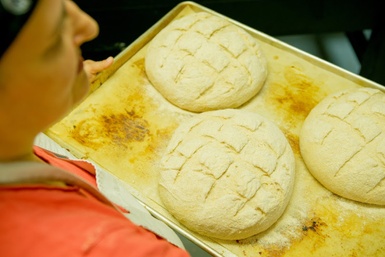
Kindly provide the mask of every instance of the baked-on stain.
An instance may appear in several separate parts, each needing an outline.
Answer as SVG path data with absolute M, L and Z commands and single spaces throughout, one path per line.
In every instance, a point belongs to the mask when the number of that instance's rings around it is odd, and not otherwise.
M 291 238 L 292 242 L 300 242 L 304 238 L 309 237 L 316 238 L 322 242 L 329 236 L 323 232 L 324 228 L 327 228 L 328 226 L 321 218 L 317 217 L 313 217 L 303 222 L 303 226 L 292 228 L 298 230 L 301 235 L 299 238 Z M 258 251 L 259 256 L 264 257 L 282 257 L 286 255 L 289 251 L 290 246 L 269 245 Z M 241 241 L 237 241 L 237 243 L 241 243 Z M 244 256 L 248 256 L 245 254 L 244 252 Z
M 327 226 L 328 225 L 319 218 L 313 218 L 309 220 L 305 222 L 306 223 L 302 226 L 302 230 L 306 236 L 307 232 L 308 233 L 314 232 L 319 234 L 319 233 L 322 229 L 323 226 Z
M 96 116 L 92 119 L 81 120 L 77 125 L 74 126 L 71 132 L 73 138 L 81 144 L 94 150 L 96 150 L 104 145 L 112 144 L 124 148 L 128 148 L 129 143 L 136 142 L 140 142 L 145 140 L 150 136 L 149 123 L 133 110 L 129 111 L 124 109 L 123 112 L 118 113 L 118 112 Z
M 294 153 L 295 154 L 300 155 L 299 140 L 299 136 L 295 134 L 290 132 L 290 131 L 286 129 L 282 129 L 282 133 L 283 132 L 291 147 Z
M 297 121 L 303 121 L 309 113 L 322 98 L 325 94 L 320 94 L 320 88 L 319 83 L 317 83 L 302 73 L 301 69 L 293 65 L 285 68 L 283 74 L 284 82 L 275 82 L 271 83 L 269 91 L 271 92 L 268 97 L 269 104 L 274 104 L 279 115 L 284 115 L 285 120 L 292 121 L 294 119 Z
M 141 72 L 139 72 L 140 77 L 147 77 L 145 70 L 145 60 L 146 59 L 143 58 L 139 59 L 132 63 L 132 66 L 134 66 Z
M 322 82 L 316 82 L 312 79 L 306 76 L 299 67 L 292 65 L 285 68 L 282 76 L 282 80 L 273 82 L 269 84 L 269 93 L 266 97 L 266 104 L 274 109 L 275 113 L 285 127 L 280 127 L 288 140 L 295 154 L 300 154 L 299 147 L 299 142 L 298 135 L 294 132 L 299 125 L 303 122 L 309 113 L 325 95 L 321 90 Z

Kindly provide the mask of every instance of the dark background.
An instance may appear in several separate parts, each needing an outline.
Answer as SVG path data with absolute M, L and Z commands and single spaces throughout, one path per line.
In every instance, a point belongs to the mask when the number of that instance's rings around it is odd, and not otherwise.
M 292 1 L 284 0 L 214 0 L 200 1 L 195 2 L 267 34 L 271 36 L 278 36 L 308 34 L 317 34 L 339 32 L 343 32 L 350 41 L 361 64 L 360 75 L 385 85 L 385 48 L 384 9 L 381 5 L 381 1 L 369 0 L 364 1 L 360 0 L 296 0 Z M 85 44 L 82 48 L 84 57 L 96 60 L 105 58 L 110 55 L 116 55 L 153 25 L 181 1 L 169 0 L 164 1 L 144 0 L 139 1 L 125 0 L 74 0 L 78 5 L 98 21 L 100 28 L 99 37 L 91 42 Z M 362 30 L 372 30 L 369 40 L 364 35 Z

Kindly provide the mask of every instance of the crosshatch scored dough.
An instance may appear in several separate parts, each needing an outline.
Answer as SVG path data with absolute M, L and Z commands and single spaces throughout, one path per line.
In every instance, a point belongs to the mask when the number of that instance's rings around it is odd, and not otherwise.
M 317 180 L 332 192 L 346 198 L 366 203 L 381 205 L 385 205 L 385 94 L 379 90 L 368 88 L 362 88 L 342 91 L 331 95 L 323 100 L 310 112 L 303 125 L 300 136 L 300 145 L 301 153 L 308 168 Z
M 253 112 L 230 109 L 224 109 L 200 114 L 181 124 L 175 132 L 162 159 L 159 187 L 160 196 L 167 210 L 182 224 L 194 231 L 205 236 L 227 240 L 243 239 L 259 233 L 267 229 L 278 220 L 283 213 L 291 197 L 295 178 L 295 164 L 294 155 L 288 142 L 281 130 L 271 121 Z
M 238 107 L 248 101 L 260 91 L 267 76 L 267 63 L 256 40 L 244 30 L 222 18 L 203 12 L 188 15 L 172 22 L 159 33 L 150 43 L 147 50 L 145 60 L 145 69 L 148 77 L 153 86 L 170 102 L 178 107 L 189 111 L 196 112 Z

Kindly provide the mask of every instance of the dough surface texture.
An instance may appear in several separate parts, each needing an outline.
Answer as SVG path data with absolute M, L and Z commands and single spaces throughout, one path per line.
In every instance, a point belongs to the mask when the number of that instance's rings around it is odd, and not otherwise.
M 266 60 L 256 40 L 243 29 L 222 18 L 203 12 L 188 15 L 172 22 L 166 27 L 150 42 L 146 52 L 145 63 L 146 73 L 151 83 L 170 103 L 184 110 L 195 112 L 201 112 L 229 108 L 237 108 L 255 96 L 263 86 L 267 75 L 267 65 Z
M 159 194 L 167 210 L 181 223 L 193 231 L 205 236 L 227 240 L 243 239 L 257 234 L 267 229 L 281 217 L 291 197 L 295 178 L 295 161 L 293 152 L 285 136 L 275 124 L 262 116 L 252 112 L 230 109 L 226 109 L 199 114 L 183 123 L 176 130 L 161 161 L 161 168 L 159 186 Z
M 385 205 L 385 94 L 378 89 L 366 88 L 360 88 L 341 91 L 328 96 L 319 103 L 309 114 L 305 120 L 300 135 L 300 148 L 302 156 L 309 170 L 317 180 L 332 192 L 343 197 L 365 203 Z

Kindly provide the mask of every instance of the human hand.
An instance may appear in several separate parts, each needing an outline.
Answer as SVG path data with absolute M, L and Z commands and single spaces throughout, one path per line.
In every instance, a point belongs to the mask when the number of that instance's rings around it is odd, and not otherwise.
M 90 83 L 94 82 L 98 73 L 106 69 L 112 65 L 114 61 L 114 59 L 113 57 L 109 57 L 105 59 L 100 61 L 86 60 L 83 62 L 84 68 Z

